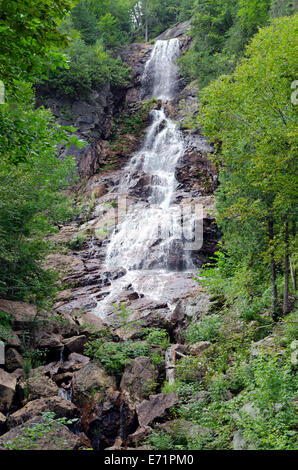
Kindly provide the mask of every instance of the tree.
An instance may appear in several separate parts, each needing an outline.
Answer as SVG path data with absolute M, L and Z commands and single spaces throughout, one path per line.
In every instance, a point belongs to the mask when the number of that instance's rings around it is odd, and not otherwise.
M 41 108 L 33 109 L 34 99 L 29 86 L 19 83 L 16 94 L 23 97 L 17 101 L 10 102 L 9 95 L 7 103 L 0 106 L 0 149 L 1 153 L 0 170 L 0 183 L 1 187 L 0 210 L 0 297 L 41 302 L 53 291 L 53 275 L 42 269 L 42 261 L 48 250 L 48 244 L 43 237 L 53 230 L 56 224 L 67 219 L 71 211 L 66 196 L 60 192 L 74 180 L 75 170 L 74 161 L 70 158 L 62 160 L 56 158 L 56 145 L 70 140 L 65 130 L 57 124 L 50 112 Z M 14 159 L 18 160 L 16 165 Z
M 223 224 L 225 244 L 234 256 L 248 260 L 258 269 L 257 264 L 252 261 L 256 256 L 268 269 L 267 280 L 271 276 L 272 294 L 272 303 L 271 307 L 273 318 L 277 318 L 277 276 L 281 268 L 286 277 L 284 298 L 287 304 L 289 258 L 293 253 L 293 244 L 288 227 L 295 227 L 297 201 L 295 189 L 297 185 L 296 173 L 297 137 L 297 109 L 291 102 L 291 84 L 296 75 L 295 41 L 298 25 L 298 15 L 275 20 L 272 26 L 260 30 L 247 49 L 245 58 L 238 66 L 232 76 L 223 76 L 208 86 L 202 93 L 202 107 L 200 113 L 200 122 L 204 124 L 205 134 L 211 141 L 217 142 L 216 159 L 223 167 L 220 173 L 220 185 L 218 202 L 219 220 Z M 282 269 L 282 260 L 286 260 Z
M 7 87 L 13 85 L 13 81 L 23 79 L 27 81 L 32 81 L 43 73 L 48 68 L 49 64 L 55 65 L 64 63 L 64 57 L 59 53 L 59 49 L 67 44 L 67 36 L 58 30 L 58 25 L 66 15 L 68 15 L 74 3 L 72 0 L 56 0 L 52 1 L 44 0 L 32 0 L 29 2 L 26 0 L 0 0 L 0 38 L 1 42 L 0 63 L 0 79 L 4 82 Z

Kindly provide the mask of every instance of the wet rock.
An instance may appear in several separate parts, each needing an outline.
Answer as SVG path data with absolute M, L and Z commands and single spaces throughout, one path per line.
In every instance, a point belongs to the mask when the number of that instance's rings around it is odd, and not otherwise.
M 7 371 L 12 372 L 16 370 L 16 369 L 23 368 L 24 364 L 24 359 L 16 349 L 11 348 L 6 351 L 5 356 L 5 367 Z
M 73 398 L 75 403 L 81 403 L 90 398 L 91 394 L 97 393 L 99 397 L 104 397 L 107 390 L 111 389 L 116 388 L 116 381 L 114 377 L 108 376 L 101 364 L 97 361 L 91 361 L 86 365 L 78 371 L 74 373 L 72 382 Z
M 147 426 L 157 418 L 165 417 L 164 416 L 167 410 L 174 406 L 178 403 L 178 396 L 176 392 L 168 394 L 151 395 L 148 400 L 144 401 L 139 405 L 137 407 L 137 413 L 138 419 L 140 426 Z
M 81 336 L 76 336 L 63 340 L 63 342 L 65 347 L 69 352 L 82 353 L 85 345 L 87 341 L 87 337 L 84 335 L 79 335 Z
M 65 417 L 70 419 L 74 418 L 78 418 L 80 413 L 77 407 L 72 403 L 58 396 L 54 396 L 49 398 L 42 398 L 38 399 L 28 402 L 25 406 L 9 416 L 7 423 L 9 429 L 13 428 L 37 416 L 39 416 L 44 412 L 50 411 L 55 413 L 56 417 Z
M 34 370 L 38 374 L 47 374 L 55 380 L 57 375 L 62 376 L 60 375 L 67 374 L 72 376 L 72 372 L 77 371 L 86 365 L 90 360 L 90 358 L 77 353 L 71 353 L 68 357 L 66 361 L 60 361 L 52 362 L 46 365 L 41 367 L 38 371 Z
M 37 306 L 23 302 L 18 302 L 0 299 L 0 311 L 7 313 L 11 315 L 13 319 L 13 326 L 15 330 L 20 329 L 22 330 L 27 328 L 31 328 L 33 323 L 36 318 L 37 312 Z
M 58 388 L 54 381 L 48 377 L 44 375 L 37 375 L 39 376 L 29 378 L 27 381 L 28 396 L 28 400 L 30 401 L 45 397 L 56 396 L 58 393 Z
M 12 404 L 16 390 L 16 386 L 17 382 L 15 377 L 13 375 L 6 372 L 2 369 L 0 369 L 0 411 L 3 412 L 7 412 L 10 408 Z
M 126 390 L 134 400 L 141 401 L 146 398 L 151 393 L 155 390 L 157 385 L 158 373 L 157 369 L 152 362 L 148 357 L 141 356 L 136 358 L 132 360 L 130 364 L 126 366 L 124 373 L 121 380 L 120 387 L 122 391 Z
M 212 345 L 210 342 L 206 341 L 200 341 L 202 342 L 198 342 L 190 346 L 190 351 L 193 356 L 195 356 L 199 355 L 206 350 L 209 349 Z
M 38 416 L 31 419 L 26 422 L 26 429 L 23 424 L 21 424 L 15 427 L 0 437 L 0 449 L 5 449 L 7 445 L 11 445 L 7 449 L 30 450 L 75 450 L 81 445 L 81 438 L 70 432 L 66 425 L 58 424 L 53 424 L 50 430 L 42 431 L 42 426 L 44 423 L 42 416 Z M 34 433 L 36 436 L 36 440 L 31 440 L 28 437 L 28 428 L 32 430 L 37 429 L 39 430 Z

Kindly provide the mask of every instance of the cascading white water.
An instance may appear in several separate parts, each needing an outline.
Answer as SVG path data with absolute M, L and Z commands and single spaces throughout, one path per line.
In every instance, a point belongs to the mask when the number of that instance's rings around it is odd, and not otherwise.
M 154 97 L 164 101 L 173 99 L 177 87 L 178 67 L 175 61 L 179 56 L 180 52 L 180 42 L 177 38 L 166 41 L 158 40 L 155 44 L 150 59 L 147 61 L 142 79 L 142 99 L 147 98 Z
M 97 314 L 102 314 L 104 304 L 111 303 L 115 298 L 115 293 L 121 291 L 129 282 L 137 292 L 156 299 L 160 293 L 157 286 L 163 285 L 163 279 L 167 280 L 167 271 L 177 271 L 183 269 L 193 269 L 190 253 L 184 250 L 181 235 L 180 206 L 173 204 L 172 199 L 178 183 L 175 178 L 175 170 L 177 163 L 184 151 L 184 141 L 183 136 L 174 122 L 165 115 L 164 108 L 152 110 L 150 114 L 151 123 L 147 130 L 142 147 L 128 165 L 125 172 L 127 176 L 122 183 L 121 189 L 123 193 L 129 193 L 130 187 L 135 184 L 135 179 L 139 180 L 141 175 L 145 176 L 150 188 L 146 206 L 142 203 L 136 204 L 133 210 L 129 211 L 112 235 L 107 251 L 105 263 L 106 267 L 123 267 L 128 271 L 127 275 L 113 284 L 109 295 L 101 302 L 97 309 Z M 180 43 L 178 39 L 172 39 L 168 41 L 157 41 L 153 49 L 151 56 L 146 65 L 142 81 L 143 90 L 142 97 L 147 98 L 155 98 L 165 101 L 173 99 L 176 91 L 178 76 L 178 69 L 175 62 L 180 53 Z M 147 271 L 147 277 L 144 282 L 144 270 L 152 270 L 156 272 L 151 274 Z M 152 292 L 152 285 L 156 285 L 156 291 Z

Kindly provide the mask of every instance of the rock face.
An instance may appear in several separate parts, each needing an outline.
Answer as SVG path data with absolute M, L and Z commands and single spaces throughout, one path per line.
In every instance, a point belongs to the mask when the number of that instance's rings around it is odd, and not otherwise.
M 120 388 L 122 391 L 127 390 L 132 398 L 138 401 L 142 401 L 144 399 L 148 397 L 149 393 L 153 391 L 156 387 L 156 383 L 158 376 L 158 372 L 156 368 L 148 357 L 139 357 L 132 360 L 130 364 L 126 367 L 120 384 Z
M 203 352 L 211 347 L 212 345 L 210 342 L 206 341 L 201 341 L 203 342 L 198 342 L 192 345 L 191 344 L 190 350 L 191 354 L 195 356 L 199 355 Z
M 190 29 L 191 27 L 191 20 L 175 24 L 174 26 L 168 29 L 157 37 L 156 40 L 166 40 L 183 36 L 185 36 Z
M 115 111 L 119 108 L 120 104 L 123 99 L 125 91 L 120 89 L 113 90 L 108 82 L 98 90 L 94 90 L 88 100 L 71 101 L 67 99 L 56 99 L 55 96 L 47 95 L 44 90 L 40 89 L 37 101 L 38 106 L 42 104 L 47 106 L 62 125 L 71 125 L 76 127 L 77 131 L 77 136 L 89 144 L 81 149 L 75 146 L 71 146 L 67 149 L 61 148 L 61 155 L 73 155 L 77 160 L 79 172 L 82 176 L 88 177 L 93 175 L 100 166 L 101 155 L 103 142 L 108 138 L 110 131 L 111 123 L 111 119 Z
M 145 440 L 152 430 L 149 424 L 162 422 L 163 430 L 172 434 L 177 422 L 167 426 L 164 422 L 169 416 L 169 410 L 178 403 L 177 393 L 151 395 L 158 392 L 165 373 L 168 381 L 175 380 L 175 358 L 190 354 L 199 355 L 211 345 L 207 342 L 195 344 L 190 349 L 184 347 L 181 331 L 187 323 L 187 317 L 196 318 L 209 309 L 209 298 L 194 279 L 193 271 L 207 261 L 215 250 L 219 234 L 214 222 L 213 207 L 213 193 L 217 185 L 216 169 L 210 163 L 207 157 L 213 150 L 197 129 L 189 129 L 188 118 L 195 118 L 198 108 L 196 83 L 186 84 L 180 76 L 177 80 L 177 93 L 173 101 L 153 100 L 150 104 L 152 113 L 148 115 L 148 107 L 142 116 L 141 83 L 145 65 L 153 48 L 153 44 L 131 44 L 120 51 L 121 58 L 132 67 L 131 82 L 125 90 L 113 90 L 109 84 L 94 92 L 89 100 L 73 102 L 58 100 L 53 96 L 44 96 L 43 101 L 63 125 L 75 125 L 78 136 L 89 143 L 83 148 L 58 149 L 61 156 L 71 152 L 77 159 L 79 172 L 82 179 L 77 195 L 83 206 L 79 216 L 48 239 L 57 249 L 45 259 L 45 268 L 55 269 L 62 275 L 57 285 L 65 288 L 60 290 L 51 312 L 39 312 L 35 306 L 22 302 L 0 301 L 0 310 L 12 314 L 13 328 L 11 339 L 7 341 L 5 370 L 0 369 L 0 432 L 5 433 L 1 442 L 22 438 L 24 427 L 42 424 L 42 413 L 52 411 L 58 417 L 79 418 L 75 432 L 85 431 L 82 437 L 85 446 L 92 446 L 95 450 L 127 448 Z M 204 229 L 203 247 L 189 255 L 189 272 L 185 270 L 182 240 L 172 240 L 165 272 L 158 270 L 164 261 L 161 235 L 151 240 L 148 248 L 148 264 L 134 277 L 134 272 L 120 265 L 108 266 L 104 263 L 114 230 L 122 223 L 128 210 L 147 210 L 155 187 L 162 187 L 162 176 L 145 171 L 143 166 L 145 155 L 141 154 L 128 180 L 126 162 L 134 162 L 134 157 L 155 114 L 160 114 L 163 107 L 166 111 L 158 125 L 158 134 L 167 128 L 168 117 L 177 123 L 177 131 L 181 136 L 181 153 L 175 164 L 176 189 L 171 195 L 171 202 L 182 210 L 185 205 L 201 204 L 203 209 L 201 222 Z M 116 341 L 143 339 L 142 330 L 147 327 L 162 328 L 168 332 L 172 345 L 167 349 L 172 360 L 157 368 L 149 357 L 142 356 L 132 359 L 125 369 L 121 379 L 109 376 L 100 362 L 84 356 L 84 346 L 93 334 L 108 329 L 112 339 Z M 32 346 L 46 352 L 46 365 L 31 370 L 29 378 L 25 379 L 22 338 L 23 330 L 30 330 Z M 56 449 L 55 445 L 65 441 L 65 448 L 77 449 L 82 441 L 65 427 L 59 427 L 51 432 L 48 439 L 37 440 L 37 449 Z M 156 39 L 179 37 L 181 52 L 186 51 L 190 43 L 189 22 L 176 25 Z M 198 427 L 192 430 L 186 421 L 187 434 L 192 438 L 194 433 L 204 434 L 205 430 Z M 164 353 L 161 348 L 154 346 L 163 362 Z M 194 400 L 208 401 L 208 397 L 195 396 Z M 127 204 L 124 208 L 120 200 L 124 194 Z

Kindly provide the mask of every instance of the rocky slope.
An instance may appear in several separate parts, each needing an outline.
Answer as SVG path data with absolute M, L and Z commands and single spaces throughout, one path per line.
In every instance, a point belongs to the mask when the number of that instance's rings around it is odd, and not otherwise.
M 137 447 L 151 431 L 150 425 L 156 421 L 166 421 L 169 411 L 178 401 L 177 393 L 160 394 L 163 379 L 173 377 L 176 355 L 192 353 L 186 346 L 181 345 L 181 331 L 187 320 L 209 309 L 209 298 L 192 276 L 177 272 L 166 275 L 158 298 L 149 298 L 134 289 L 131 284 L 122 282 L 125 272 L 124 268 L 107 269 L 103 264 L 110 236 L 115 227 L 115 210 L 117 209 L 116 224 L 126 215 L 117 198 L 122 194 L 119 185 L 125 164 L 139 147 L 148 121 L 148 110 L 161 108 L 158 100 L 140 102 L 141 77 L 152 48 L 150 44 L 132 44 L 121 50 L 121 56 L 133 69 L 131 82 L 126 90 L 112 90 L 108 84 L 101 91 L 95 91 L 89 101 L 70 103 L 47 97 L 46 102 L 61 123 L 77 127 L 79 136 L 88 141 L 88 146 L 79 151 L 68 149 L 76 155 L 81 181 L 77 194 L 77 203 L 81 215 L 49 239 L 54 251 L 46 260 L 46 266 L 60 272 L 60 290 L 51 313 L 37 310 L 35 306 L 19 302 L 0 301 L 0 310 L 12 316 L 12 328 L 7 336 L 5 367 L 0 368 L 0 412 L 1 446 L 11 448 L 16 439 L 23 439 L 24 423 L 33 430 L 48 419 L 43 412 L 53 412 L 57 417 L 77 420 L 53 424 L 52 434 L 63 433 L 63 444 L 58 442 L 58 448 L 78 449 L 91 447 L 96 449 Z M 203 204 L 204 245 L 192 255 L 195 265 L 200 267 L 215 250 L 218 234 L 213 213 L 213 193 L 217 183 L 216 170 L 208 163 L 207 154 L 213 150 L 198 132 L 188 131 L 184 121 L 197 110 L 196 87 L 179 79 L 179 92 L 173 102 L 167 104 L 167 113 L 181 125 L 185 135 L 185 151 L 176 168 L 177 189 L 173 199 L 181 205 L 191 202 Z M 114 375 L 93 353 L 86 354 L 85 345 L 97 339 L 105 341 L 107 337 L 114 344 L 121 344 L 125 340 L 130 340 L 144 347 L 137 356 L 131 353 L 129 363 Z M 138 173 L 135 184 L 126 195 L 130 205 L 145 204 L 150 184 L 143 175 Z M 185 23 L 165 32 L 161 38 L 179 37 L 182 49 L 187 50 L 191 38 L 186 34 L 189 24 Z M 166 331 L 173 345 L 153 344 L 143 332 L 145 326 Z M 94 315 L 96 307 L 109 296 L 110 302 L 103 318 Z M 53 441 L 45 441 L 41 438 L 36 442 L 37 448 L 53 448 Z M 157 282 L 153 276 L 148 283 L 145 272 L 143 281 L 149 292 Z

